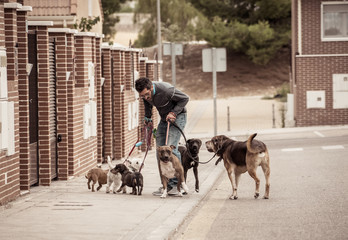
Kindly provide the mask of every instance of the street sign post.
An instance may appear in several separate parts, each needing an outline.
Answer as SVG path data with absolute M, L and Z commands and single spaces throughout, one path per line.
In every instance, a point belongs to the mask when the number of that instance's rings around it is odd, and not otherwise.
M 172 84 L 175 88 L 176 82 L 176 74 L 175 67 L 176 69 L 175 60 L 175 56 L 178 55 L 182 55 L 183 53 L 183 46 L 182 44 L 172 43 L 164 43 L 163 46 L 163 51 L 164 55 L 171 55 L 172 71 Z
M 202 52 L 203 68 L 203 72 L 212 72 L 213 78 L 213 90 L 214 112 L 214 134 L 216 137 L 217 133 L 217 104 L 216 100 L 217 96 L 217 72 L 223 72 L 227 70 L 226 57 L 226 49 L 224 48 L 211 48 L 209 49 L 203 49 Z

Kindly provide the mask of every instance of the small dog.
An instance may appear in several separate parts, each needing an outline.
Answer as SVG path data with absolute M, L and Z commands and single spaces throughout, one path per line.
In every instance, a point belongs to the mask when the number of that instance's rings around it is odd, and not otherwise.
M 199 156 L 198 156 L 200 148 L 203 142 L 199 139 L 188 139 L 187 142 L 186 146 L 180 146 L 179 145 L 178 150 L 181 154 L 181 159 L 184 170 L 185 183 L 187 180 L 187 171 L 191 168 L 193 168 L 193 170 L 195 178 L 195 191 L 199 193 L 199 183 L 198 174 Z
M 127 167 L 125 164 L 117 164 L 113 170 L 110 170 L 115 174 L 120 173 L 122 176 L 122 184 L 118 190 L 116 191 L 120 193 L 123 189 L 123 193 L 126 193 L 126 186 L 131 187 L 132 189 L 132 193 L 130 194 L 137 195 L 142 195 L 143 185 L 143 177 L 141 173 L 139 172 L 132 173 Z
M 169 179 L 176 177 L 178 180 L 177 187 L 178 193 L 179 191 L 179 196 L 182 196 L 181 189 L 181 185 L 187 194 L 189 190 L 185 182 L 184 174 L 184 170 L 182 165 L 179 160 L 172 152 L 172 151 L 176 147 L 172 145 L 170 146 L 161 146 L 157 147 L 157 157 L 159 160 L 160 173 L 164 190 L 162 196 L 161 194 L 161 198 L 166 198 L 167 194 L 167 187 Z
M 99 186 L 97 187 L 97 191 L 99 191 L 102 186 L 102 185 L 107 183 L 107 176 L 108 170 L 104 170 L 100 168 L 93 168 L 88 171 L 85 176 L 88 180 L 87 185 L 89 190 L 90 188 L 91 190 L 90 183 L 92 181 L 93 181 L 92 186 L 92 192 L 95 192 L 94 187 L 94 186 L 98 181 Z
M 255 133 L 249 137 L 247 141 L 243 142 L 233 140 L 223 135 L 215 136 L 211 140 L 206 142 L 206 147 L 209 152 L 215 152 L 220 157 L 217 162 L 222 158 L 232 186 L 232 194 L 229 199 L 237 199 L 238 197 L 237 193 L 238 185 L 241 174 L 247 171 L 251 177 L 255 180 L 256 185 L 254 197 L 259 198 L 259 191 L 260 181 L 256 172 L 258 166 L 261 166 L 265 176 L 266 182 L 264 199 L 269 199 L 270 183 L 270 162 L 268 150 L 265 144 L 258 140 L 254 139 L 257 134 Z
M 112 191 L 115 195 L 116 194 L 116 190 L 121 186 L 122 182 L 122 177 L 120 173 L 115 174 L 110 170 L 114 169 L 115 166 L 112 165 L 110 156 L 107 157 L 107 161 L 109 169 L 109 170 L 107 174 L 107 180 L 106 193 L 108 193 L 110 192 L 110 188 L 112 185 Z
M 139 171 L 141 164 L 141 159 L 139 158 L 131 158 L 126 160 L 124 164 L 127 166 L 130 171 L 135 172 L 139 172 Z

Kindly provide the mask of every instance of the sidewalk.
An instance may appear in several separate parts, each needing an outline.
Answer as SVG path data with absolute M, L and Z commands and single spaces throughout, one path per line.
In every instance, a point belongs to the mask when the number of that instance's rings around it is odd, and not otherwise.
M 59 240 L 70 239 L 86 239 L 167 239 L 172 235 L 189 214 L 206 195 L 211 189 L 218 177 L 225 172 L 223 164 L 214 165 L 215 160 L 207 164 L 200 164 L 199 168 L 200 190 L 199 194 L 194 192 L 194 177 L 191 169 L 188 173 L 188 180 L 189 194 L 182 197 L 174 197 L 168 196 L 165 200 L 151 194 L 160 187 L 160 182 L 154 150 L 151 150 L 148 155 L 142 173 L 144 177 L 144 188 L 142 197 L 128 194 L 105 194 L 105 184 L 99 192 L 92 192 L 87 189 L 87 179 L 83 176 L 76 177 L 66 181 L 54 181 L 50 187 L 32 187 L 29 193 L 6 205 L 0 207 L 0 240 L 33 239 L 55 239 Z M 298 129 L 272 129 L 272 112 L 269 108 L 272 103 L 256 97 L 241 99 L 218 100 L 218 116 L 219 120 L 218 129 L 218 134 L 225 134 L 229 136 L 240 136 L 240 140 L 244 140 L 248 133 L 255 130 L 260 133 L 262 128 L 265 133 L 270 132 L 294 131 Z M 213 155 L 205 149 L 204 142 L 212 136 L 214 130 L 212 108 L 212 100 L 204 100 L 202 101 L 191 101 L 188 106 L 188 121 L 186 132 L 188 138 L 193 137 L 200 138 L 203 143 L 200 153 L 200 161 L 208 161 Z M 231 107 L 231 132 L 225 128 L 227 120 L 222 118 L 227 104 L 238 104 Z M 106 163 L 101 167 L 107 169 Z M 113 164 L 119 163 L 115 160 Z M 144 157 L 142 153 L 139 157 Z

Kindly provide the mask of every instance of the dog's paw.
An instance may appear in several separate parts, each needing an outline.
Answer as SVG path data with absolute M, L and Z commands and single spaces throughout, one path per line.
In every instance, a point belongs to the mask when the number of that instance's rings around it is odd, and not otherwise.
M 255 200 L 256 199 L 259 197 L 259 193 L 256 192 L 254 196 Z
M 196 192 L 199 193 L 199 189 L 195 189 Z
M 269 199 L 269 196 L 264 196 L 263 199 Z
M 238 196 L 231 195 L 229 198 L 231 200 L 237 200 L 238 198 Z

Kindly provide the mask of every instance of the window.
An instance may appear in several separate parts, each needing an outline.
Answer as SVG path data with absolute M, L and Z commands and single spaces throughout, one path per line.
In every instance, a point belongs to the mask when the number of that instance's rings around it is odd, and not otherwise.
M 322 4 L 322 41 L 348 41 L 348 2 L 336 3 L 338 2 L 327 2 Z

